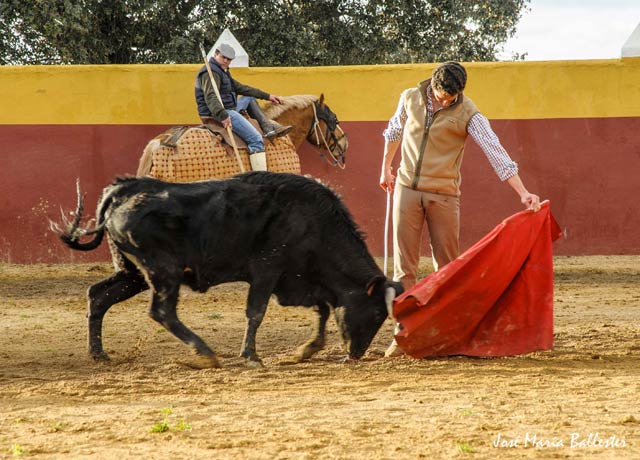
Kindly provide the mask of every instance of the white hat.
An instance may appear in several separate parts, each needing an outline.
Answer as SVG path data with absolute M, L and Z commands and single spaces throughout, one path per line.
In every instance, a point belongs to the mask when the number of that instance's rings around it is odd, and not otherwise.
M 235 58 L 235 50 L 229 45 L 225 43 L 222 43 L 217 47 L 217 51 L 225 57 L 231 60 Z

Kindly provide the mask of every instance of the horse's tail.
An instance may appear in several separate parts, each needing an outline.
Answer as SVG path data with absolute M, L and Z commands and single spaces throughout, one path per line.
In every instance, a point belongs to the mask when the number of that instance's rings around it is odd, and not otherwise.
M 168 136 L 168 133 L 162 133 L 150 141 L 147 144 L 139 161 L 139 165 L 136 174 L 137 177 L 144 177 L 149 175 L 151 171 L 153 164 L 153 153 L 160 148 L 162 142 L 165 141 Z
M 82 251 L 90 251 L 98 247 L 101 243 L 104 237 L 106 220 L 105 213 L 112 201 L 112 190 L 106 189 L 99 203 L 96 213 L 97 221 L 95 227 L 91 229 L 80 227 L 84 208 L 83 201 L 79 180 L 76 182 L 77 196 L 77 207 L 75 212 L 73 221 L 71 223 L 62 212 L 62 219 L 64 224 L 64 228 L 50 220 L 50 228 L 66 245 L 72 249 Z M 96 235 L 93 239 L 85 243 L 80 242 L 80 238 L 88 235 Z

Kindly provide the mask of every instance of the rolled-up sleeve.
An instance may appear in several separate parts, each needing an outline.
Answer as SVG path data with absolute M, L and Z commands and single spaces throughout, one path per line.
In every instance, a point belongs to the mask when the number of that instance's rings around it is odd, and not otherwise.
M 502 182 L 519 173 L 518 172 L 518 166 L 516 162 L 512 160 L 500 142 L 498 137 L 492 129 L 488 119 L 480 113 L 475 113 L 469 122 L 467 130 L 469 134 L 483 151 L 491 165 Z
M 405 123 L 407 119 L 407 114 L 405 110 L 402 95 L 399 100 L 397 108 L 394 114 L 390 119 L 388 123 L 387 127 L 382 134 L 386 140 L 390 142 L 399 141 L 402 139 L 402 133 Z

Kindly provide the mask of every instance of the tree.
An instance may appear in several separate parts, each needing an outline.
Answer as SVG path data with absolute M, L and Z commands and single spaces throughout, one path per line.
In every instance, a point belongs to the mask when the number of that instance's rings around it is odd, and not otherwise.
M 250 55 L 251 66 L 296 66 L 436 62 L 448 60 L 473 61 L 493 61 L 502 49 L 501 45 L 515 33 L 517 23 L 530 0 L 189 0 L 30 0 L 3 0 L 0 4 L 0 64 L 115 64 L 144 63 L 200 63 L 198 42 L 210 47 L 224 28 L 230 29 Z

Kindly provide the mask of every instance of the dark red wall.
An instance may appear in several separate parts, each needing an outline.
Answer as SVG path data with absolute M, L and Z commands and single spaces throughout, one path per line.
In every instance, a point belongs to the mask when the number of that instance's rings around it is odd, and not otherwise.
M 573 119 L 494 121 L 492 125 L 510 154 L 520 165 L 522 178 L 529 190 L 551 201 L 553 213 L 565 233 L 565 238 L 554 243 L 555 254 L 640 254 L 640 214 L 636 200 L 638 185 L 636 176 L 640 170 L 640 147 L 632 143 L 630 134 L 640 131 L 640 118 L 606 118 L 602 119 Z M 58 219 L 60 205 L 66 210 L 75 209 L 75 181 L 78 177 L 86 194 L 86 210 L 92 214 L 101 189 L 117 175 L 132 174 L 147 141 L 164 130 L 165 126 L 71 125 L 0 125 L 0 137 L 5 142 L 0 160 L 0 261 L 17 263 L 93 261 L 108 259 L 106 248 L 87 254 L 71 251 L 58 242 L 48 229 L 48 218 Z M 386 122 L 343 122 L 342 126 L 349 135 L 350 143 L 346 170 L 331 167 L 312 147 L 305 145 L 300 152 L 303 173 L 319 177 L 340 193 L 360 226 L 367 233 L 369 247 L 375 255 L 382 255 L 384 220 L 386 198 L 378 183 L 383 144 L 381 133 Z M 463 165 L 461 245 L 465 250 L 509 215 L 523 209 L 516 194 L 497 179 L 482 152 L 473 142 L 469 140 Z

